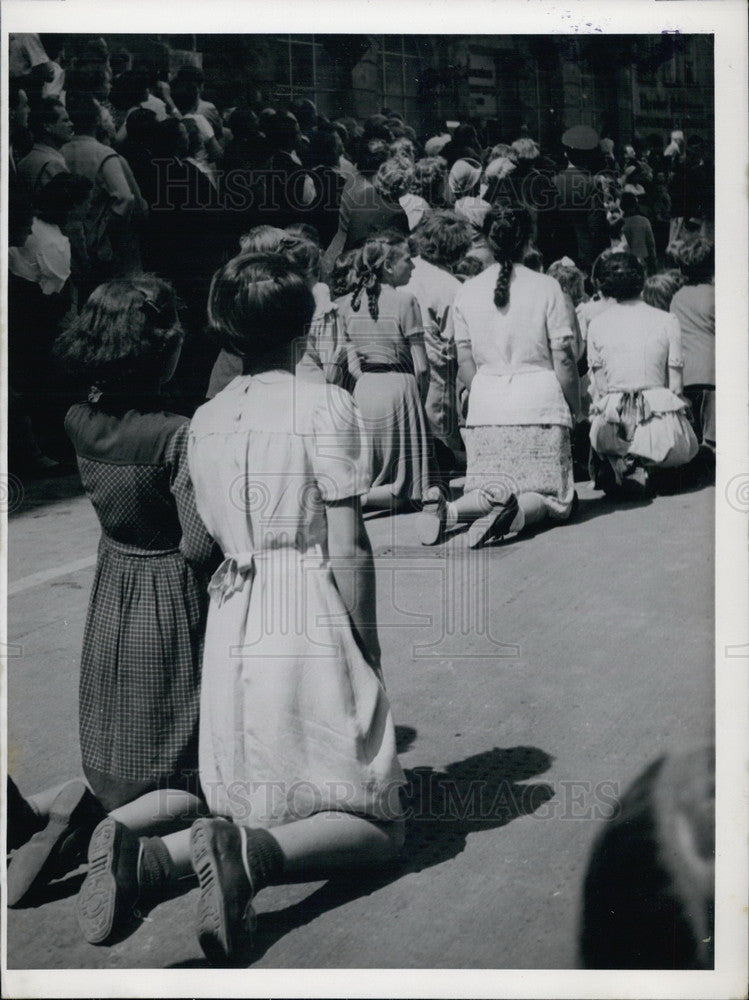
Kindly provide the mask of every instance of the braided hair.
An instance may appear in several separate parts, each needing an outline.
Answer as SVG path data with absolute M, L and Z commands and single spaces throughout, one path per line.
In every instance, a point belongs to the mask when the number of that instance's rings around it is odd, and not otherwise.
M 371 235 L 365 242 L 355 265 L 355 278 L 351 306 L 355 313 L 359 311 L 362 294 L 366 290 L 370 315 L 376 322 L 379 314 L 379 298 L 384 265 L 389 261 L 395 248 L 408 244 L 403 233 L 390 230 Z
M 531 231 L 531 221 L 529 213 L 524 207 L 500 204 L 492 207 L 485 217 L 483 230 L 496 261 L 501 265 L 494 292 L 494 301 L 497 308 L 503 308 L 509 302 L 509 286 L 513 265 L 520 260 Z

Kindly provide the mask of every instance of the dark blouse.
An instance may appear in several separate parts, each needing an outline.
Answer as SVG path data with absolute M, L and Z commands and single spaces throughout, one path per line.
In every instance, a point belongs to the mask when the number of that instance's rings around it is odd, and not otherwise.
M 185 558 L 197 564 L 208 563 L 216 554 L 213 543 L 197 512 L 187 461 L 187 441 L 189 422 L 185 417 L 155 409 L 139 408 L 117 410 L 86 403 L 73 406 L 66 415 L 65 428 L 76 450 L 83 485 L 95 509 L 105 535 L 117 543 L 149 551 L 180 550 Z

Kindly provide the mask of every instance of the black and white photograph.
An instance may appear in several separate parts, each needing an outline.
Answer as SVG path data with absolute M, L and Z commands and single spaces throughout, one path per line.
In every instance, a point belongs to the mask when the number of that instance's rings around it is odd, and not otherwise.
M 747 977 L 747 291 L 747 10 L 737 1 L 615 3 L 390 3 L 122 5 L 9 0 L 3 6 L 3 428 L 0 498 L 3 563 L 3 972 L 5 996 L 745 997 Z

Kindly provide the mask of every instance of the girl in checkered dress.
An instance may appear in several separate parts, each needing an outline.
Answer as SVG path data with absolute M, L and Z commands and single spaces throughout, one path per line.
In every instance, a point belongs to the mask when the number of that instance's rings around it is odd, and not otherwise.
M 184 340 L 170 287 L 153 276 L 107 282 L 94 291 L 77 320 L 56 343 L 56 353 L 63 363 L 91 385 L 87 402 L 71 407 L 64 424 L 76 450 L 81 479 L 101 523 L 102 534 L 84 636 L 80 685 L 80 735 L 84 773 L 103 807 L 110 811 L 158 788 L 196 790 L 198 712 L 202 647 L 207 603 L 205 570 L 212 557 L 213 544 L 197 513 L 186 458 L 188 418 L 165 411 L 158 387 L 171 378 Z
M 395 731 L 379 663 L 372 553 L 361 514 L 361 498 L 369 489 L 369 471 L 359 412 L 350 394 L 336 386 L 294 377 L 292 347 L 313 317 L 314 300 L 304 275 L 278 253 L 235 257 L 213 277 L 208 318 L 225 347 L 242 358 L 244 373 L 195 413 L 190 430 L 189 460 L 199 514 L 225 555 L 210 584 L 200 717 L 200 777 L 206 802 L 215 816 L 196 820 L 191 829 L 139 840 L 132 828 L 109 816 L 94 831 L 89 851 L 89 872 L 78 897 L 78 922 L 90 943 L 104 943 L 121 934 L 136 902 L 141 912 L 179 878 L 195 872 L 200 882 L 197 916 L 198 939 L 208 959 L 219 964 L 247 959 L 253 943 L 253 897 L 267 885 L 354 866 L 379 866 L 395 857 L 403 842 L 403 815 L 398 794 L 404 779 L 395 751 Z
M 77 454 L 81 480 L 101 522 L 102 534 L 84 636 L 80 683 L 80 736 L 83 767 L 90 788 L 79 779 L 25 798 L 9 783 L 8 847 L 17 849 L 8 868 L 8 905 L 18 906 L 50 880 L 80 865 L 95 826 L 109 812 L 113 820 L 143 834 L 186 825 L 207 810 L 198 782 L 198 725 L 202 650 L 207 610 L 207 574 L 218 553 L 197 512 L 187 461 L 188 419 L 165 411 L 159 396 L 160 384 L 169 380 L 179 359 L 182 337 L 172 290 L 152 275 L 102 284 L 91 296 L 75 323 L 58 340 L 54 348 L 61 362 L 92 385 L 87 403 L 71 407 L 65 423 Z

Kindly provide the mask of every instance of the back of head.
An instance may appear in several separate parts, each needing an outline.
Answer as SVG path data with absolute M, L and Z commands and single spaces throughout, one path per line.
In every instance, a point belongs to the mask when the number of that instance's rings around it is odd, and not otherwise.
M 615 252 L 599 260 L 596 267 L 596 279 L 601 292 L 604 296 L 614 298 L 619 302 L 637 298 L 643 290 L 645 276 L 644 267 L 635 255 L 627 252 Z
M 306 223 L 298 222 L 286 226 L 284 231 L 287 235 L 302 239 L 312 243 L 320 250 L 321 244 L 319 233 L 316 227 Z
M 697 237 L 686 241 L 679 246 L 678 253 L 678 260 L 681 271 L 689 284 L 709 283 L 714 276 L 715 265 L 714 260 L 714 244 L 702 236 Z
M 639 207 L 637 196 L 632 192 L 625 190 L 622 194 L 620 200 L 620 207 L 625 216 L 630 216 L 638 213 Z
M 646 277 L 642 293 L 642 298 L 645 303 L 651 306 L 668 312 L 674 295 L 684 283 L 684 278 L 679 270 L 671 270 Z
M 317 114 L 315 104 L 309 99 L 301 99 L 292 105 L 291 110 L 297 120 L 300 128 L 303 132 L 308 133 L 312 131 L 315 126 Z
M 150 148 L 157 122 L 155 112 L 148 108 L 135 108 L 127 117 L 125 126 L 127 137 L 130 141 Z
M 269 121 L 266 133 L 274 149 L 288 152 L 294 149 L 297 143 L 299 132 L 298 122 L 294 116 L 286 112 L 277 112 Z
M 404 157 L 397 156 L 389 158 L 379 166 L 373 185 L 385 200 L 395 202 L 403 195 L 411 191 L 414 185 L 414 168 L 412 162 Z
M 425 213 L 412 235 L 413 241 L 419 256 L 432 264 L 448 269 L 453 269 L 465 255 L 471 246 L 473 234 L 472 225 L 453 211 L 445 210 L 433 210 Z
M 64 106 L 57 98 L 47 97 L 33 104 L 29 113 L 28 127 L 35 141 L 43 141 L 46 133 L 46 126 L 55 124 L 58 119 L 59 109 Z
M 110 94 L 111 103 L 117 110 L 127 111 L 145 101 L 148 96 L 148 81 L 146 75 L 139 71 L 126 71 L 114 80 Z
M 229 119 L 228 125 L 235 139 L 241 139 L 256 136 L 258 129 L 258 119 L 256 114 L 250 109 L 238 107 L 234 109 Z
M 447 171 L 446 162 L 440 157 L 426 157 L 417 161 L 414 166 L 415 191 L 424 198 L 432 208 L 442 207 L 446 203 Z
M 152 137 L 152 151 L 155 158 L 164 158 L 177 157 L 185 154 L 187 144 L 185 128 L 181 120 L 173 117 L 168 118 L 155 124 Z
M 208 304 L 208 316 L 210 327 L 218 336 L 224 348 L 245 360 L 257 358 L 261 365 L 287 358 L 292 342 L 305 334 L 314 310 L 314 300 L 304 275 L 282 254 L 263 253 L 259 254 L 242 254 L 234 258 L 215 273 L 211 285 Z
M 415 161 L 415 146 L 413 141 L 404 135 L 395 139 L 389 146 L 389 152 L 390 156 L 401 156 L 411 161 L 412 165 Z
M 183 115 L 193 112 L 196 108 L 199 97 L 199 88 L 198 84 L 191 80 L 179 76 L 172 82 L 171 89 L 171 96 L 179 112 Z
M 499 308 L 506 306 L 509 300 L 509 284 L 514 263 L 520 261 L 531 232 L 531 219 L 527 209 L 520 206 L 496 205 L 487 214 L 482 228 L 496 261 L 500 264 L 500 268 L 494 295 L 495 305 Z
M 98 386 L 104 391 L 139 391 L 159 377 L 176 338 L 181 338 L 182 332 L 177 313 L 174 293 L 168 284 L 154 275 L 139 275 L 131 279 L 117 279 L 98 286 L 89 298 L 78 316 L 55 342 L 54 354 L 75 377 Z
M 298 271 L 304 275 L 310 285 L 315 284 L 319 279 L 321 259 L 321 253 L 319 243 L 301 234 L 293 234 L 287 232 L 279 244 L 278 251 L 284 255 Z
M 65 83 L 67 98 L 77 93 L 88 94 L 99 97 L 105 96 L 108 90 L 107 71 L 104 65 L 96 63 L 76 67 L 66 71 Z
M 478 191 L 482 172 L 480 163 L 472 159 L 457 159 L 451 168 L 448 179 L 450 189 L 455 199 L 472 195 Z
M 44 221 L 59 226 L 63 225 L 69 212 L 77 205 L 83 205 L 87 200 L 92 188 L 92 182 L 87 178 L 76 174 L 60 173 L 50 179 L 47 183 L 36 190 L 34 197 L 35 215 Z
M 351 303 L 352 309 L 358 311 L 362 294 L 366 289 L 370 315 L 376 320 L 379 314 L 378 302 L 384 266 L 392 258 L 393 254 L 408 244 L 404 234 L 395 230 L 383 230 L 367 237 L 356 259 L 356 282 Z
M 67 110 L 76 135 L 95 135 L 101 120 L 101 107 L 91 94 L 74 93 L 67 99 Z
M 339 256 L 334 263 L 330 278 L 330 291 L 332 298 L 339 298 L 355 290 L 357 274 L 356 266 L 360 250 L 351 250 Z
M 584 275 L 569 258 L 563 258 L 554 262 L 548 267 L 547 274 L 558 281 L 563 291 L 569 295 L 575 307 L 582 301 L 584 294 Z
M 311 132 L 308 154 L 308 161 L 314 166 L 336 167 L 338 163 L 341 147 L 340 140 L 336 131 L 315 129 Z
M 202 70 L 198 66 L 188 65 L 184 65 L 178 70 L 175 80 L 195 84 L 199 88 L 204 84 L 204 75 Z
M 514 152 L 517 158 L 518 163 L 531 162 L 537 159 L 540 154 L 539 148 L 533 140 L 529 138 L 521 138 L 516 140 L 511 144 L 511 148 Z
M 242 254 L 274 253 L 278 251 L 281 242 L 287 234 L 283 229 L 267 225 L 261 225 L 253 228 L 240 238 L 240 246 Z
M 382 139 L 369 137 L 363 135 L 355 141 L 353 152 L 354 162 L 361 174 L 368 176 L 375 174 L 379 168 L 388 158 L 388 143 Z
M 363 131 L 363 137 L 370 139 L 379 139 L 389 144 L 393 138 L 391 130 L 388 126 L 386 116 L 376 114 L 371 116 L 365 121 Z

